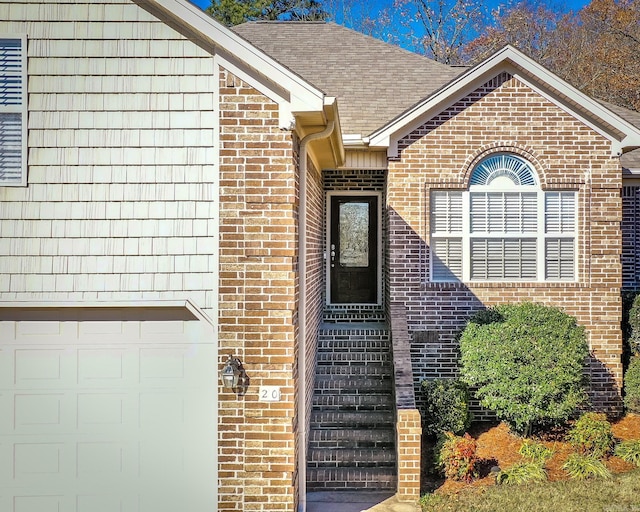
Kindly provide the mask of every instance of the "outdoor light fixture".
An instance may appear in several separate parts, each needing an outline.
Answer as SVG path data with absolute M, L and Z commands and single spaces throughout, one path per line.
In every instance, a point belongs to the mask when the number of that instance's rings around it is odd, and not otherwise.
M 245 394 L 249 379 L 243 367 L 240 359 L 231 355 L 229 355 L 225 365 L 221 372 L 221 376 L 222 384 L 225 389 L 231 389 L 240 395 Z

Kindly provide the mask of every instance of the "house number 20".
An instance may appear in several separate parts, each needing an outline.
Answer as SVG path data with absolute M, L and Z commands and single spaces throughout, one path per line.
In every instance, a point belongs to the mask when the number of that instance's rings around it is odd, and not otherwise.
M 280 387 L 276 386 L 260 386 L 259 391 L 259 401 L 266 402 L 278 402 L 281 398 L 281 394 Z

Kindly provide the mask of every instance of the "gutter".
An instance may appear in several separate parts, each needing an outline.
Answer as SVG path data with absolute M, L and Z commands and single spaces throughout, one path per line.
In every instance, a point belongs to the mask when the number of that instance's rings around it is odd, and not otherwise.
M 332 119 L 322 131 L 308 134 L 300 142 L 299 154 L 300 192 L 298 231 L 299 229 L 298 254 L 299 295 L 298 320 L 299 324 L 298 337 L 298 380 L 299 384 L 298 407 L 299 448 L 298 465 L 298 483 L 299 501 L 298 512 L 306 512 L 306 477 L 308 434 L 307 422 L 306 383 L 307 366 L 306 361 L 306 302 L 307 298 L 306 287 L 306 233 L 307 225 L 306 221 L 307 211 L 307 164 L 308 144 L 313 141 L 330 136 L 334 129 L 336 123 Z

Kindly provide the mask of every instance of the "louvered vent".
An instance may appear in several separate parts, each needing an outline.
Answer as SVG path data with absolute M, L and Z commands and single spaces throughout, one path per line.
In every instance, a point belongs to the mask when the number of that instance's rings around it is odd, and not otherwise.
M 10 184 L 22 184 L 24 177 L 24 157 L 25 123 L 26 115 L 24 111 L 26 99 L 25 88 L 25 64 L 23 39 L 0 39 L 0 183 L 5 185 Z
M 509 180 L 516 186 L 535 186 L 537 182 L 536 176 L 533 170 L 527 161 L 513 154 L 496 154 L 488 157 L 480 162 L 474 170 L 470 182 L 471 185 L 490 185 L 496 180 L 500 178 L 505 178 Z

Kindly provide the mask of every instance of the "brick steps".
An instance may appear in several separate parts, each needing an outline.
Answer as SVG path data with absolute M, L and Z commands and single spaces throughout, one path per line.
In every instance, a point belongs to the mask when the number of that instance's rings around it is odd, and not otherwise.
M 376 307 L 339 307 L 326 312 L 319 336 L 316 376 L 310 423 L 307 486 L 310 491 L 395 489 L 397 478 L 395 443 L 395 408 L 393 391 L 392 364 L 389 333 L 382 311 Z
M 317 468 L 313 471 L 308 471 L 307 488 L 314 491 L 326 490 L 333 490 L 331 491 L 362 489 L 371 490 L 390 490 L 395 489 L 397 479 L 395 467 L 391 468 L 376 468 L 341 467 L 337 468 Z
M 336 448 L 343 449 L 354 448 L 393 448 L 395 445 L 395 433 L 387 429 L 383 430 L 353 429 L 351 428 L 338 428 L 334 429 L 315 429 L 311 431 L 311 436 L 309 445 L 310 449 L 319 448 L 331 449 Z
M 309 467 L 395 467 L 396 457 L 395 451 L 390 448 L 368 449 L 364 448 L 348 449 L 341 448 L 339 449 L 314 449 L 309 451 Z

